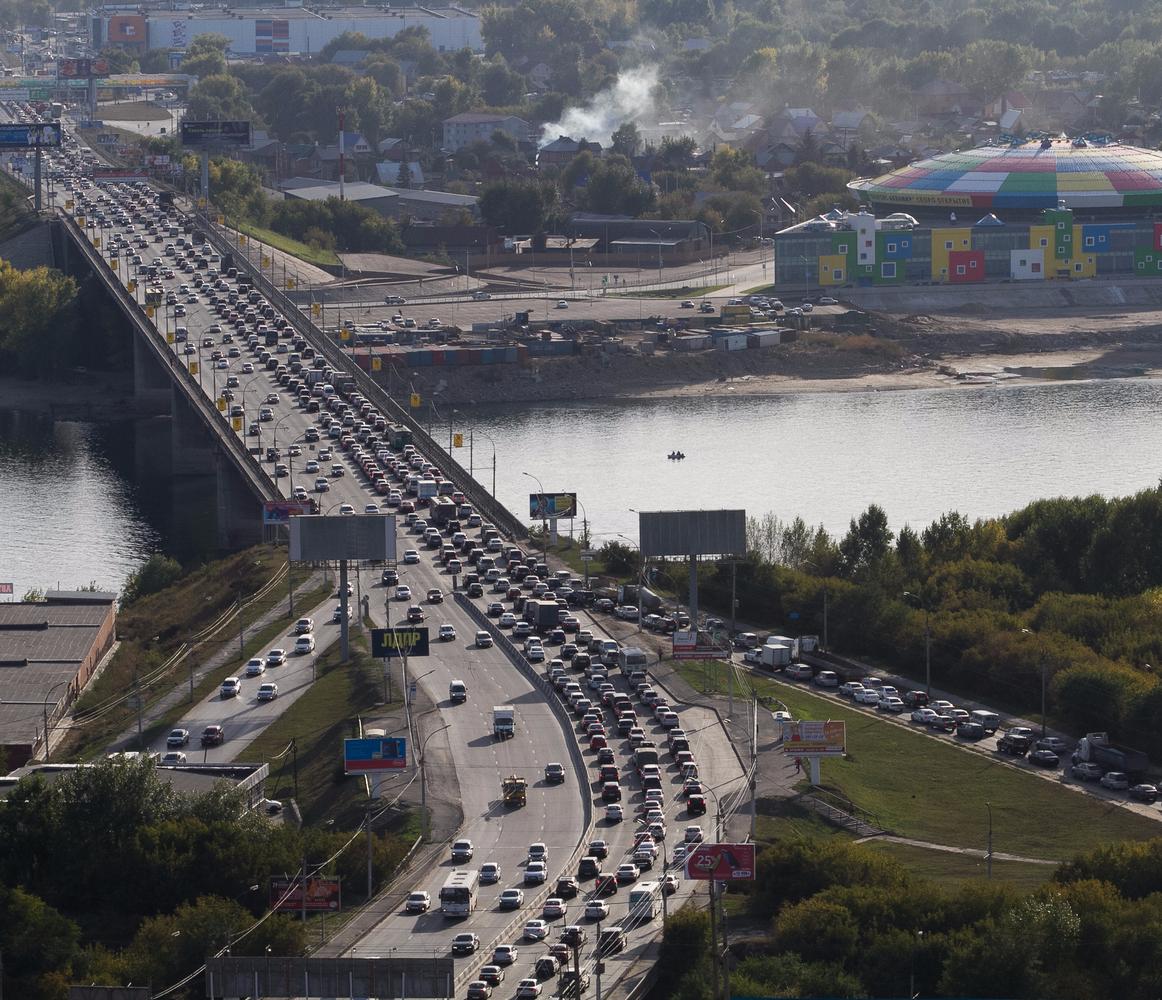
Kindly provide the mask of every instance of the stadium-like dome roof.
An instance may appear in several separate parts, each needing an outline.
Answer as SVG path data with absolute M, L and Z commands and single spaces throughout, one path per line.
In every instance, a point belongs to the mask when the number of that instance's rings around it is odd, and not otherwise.
M 1063 206 L 1077 210 L 1146 208 L 1162 206 L 1162 152 L 1113 143 L 1096 144 L 1078 140 L 1037 139 L 1019 144 L 989 146 L 937 155 L 872 179 L 859 179 L 847 185 L 858 197 L 877 205 L 947 210 L 961 208 L 993 210 L 1033 210 Z

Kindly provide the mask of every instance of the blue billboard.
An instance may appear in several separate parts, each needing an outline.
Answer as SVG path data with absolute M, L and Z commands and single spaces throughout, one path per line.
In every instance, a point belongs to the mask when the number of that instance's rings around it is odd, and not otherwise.
M 37 122 L 33 123 L 0 123 L 0 150 L 58 147 L 61 145 L 61 125 L 57 122 Z
M 375 737 L 344 739 L 344 769 L 347 774 L 403 769 L 407 767 L 406 738 Z

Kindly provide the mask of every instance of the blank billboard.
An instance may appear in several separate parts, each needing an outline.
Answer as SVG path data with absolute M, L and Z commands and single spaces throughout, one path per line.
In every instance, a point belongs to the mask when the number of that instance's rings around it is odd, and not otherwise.
M 394 561 L 396 557 L 396 518 L 391 515 L 300 515 L 290 519 L 290 560 L 297 562 L 316 562 L 345 559 L 381 561 Z
M 643 558 L 658 557 L 711 556 L 744 555 L 746 550 L 746 515 L 744 510 L 713 510 L 709 511 L 677 511 L 643 512 L 639 513 L 639 533 L 640 551 Z

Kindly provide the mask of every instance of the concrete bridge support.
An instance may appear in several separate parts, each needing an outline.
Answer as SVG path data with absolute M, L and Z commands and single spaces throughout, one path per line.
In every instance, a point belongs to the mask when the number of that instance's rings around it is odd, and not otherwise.
M 134 394 L 140 407 L 148 411 L 161 415 L 168 415 L 172 413 L 172 401 L 176 394 L 170 373 L 163 367 L 149 347 L 142 340 L 141 336 L 135 333 L 132 337 L 133 355 Z
M 217 494 L 217 520 L 218 548 L 232 550 L 260 543 L 263 539 L 263 510 L 261 501 L 256 498 L 233 462 L 219 451 L 215 451 Z

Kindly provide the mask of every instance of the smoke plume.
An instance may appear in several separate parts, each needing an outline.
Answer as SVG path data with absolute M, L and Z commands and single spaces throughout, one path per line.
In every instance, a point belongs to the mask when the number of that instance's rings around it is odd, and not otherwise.
M 613 85 L 597 94 L 588 104 L 567 109 L 559 121 L 546 124 L 543 129 L 540 142 L 542 146 L 564 135 L 578 140 L 583 138 L 607 146 L 614 131 L 627 121 L 635 121 L 652 115 L 654 111 L 654 93 L 658 80 L 658 67 L 644 66 L 621 72 Z

